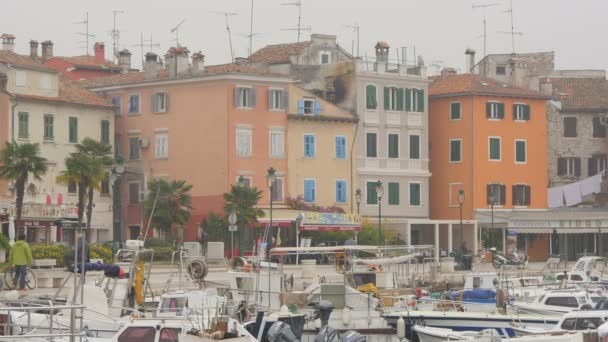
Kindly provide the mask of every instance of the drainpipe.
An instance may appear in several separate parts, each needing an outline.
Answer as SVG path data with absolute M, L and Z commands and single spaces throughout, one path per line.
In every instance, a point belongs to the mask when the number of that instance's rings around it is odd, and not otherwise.
M 351 146 L 350 153 L 350 193 L 351 197 L 350 204 L 350 210 L 352 214 L 354 209 L 353 204 L 353 197 L 352 195 L 354 194 L 353 189 L 354 185 L 353 180 L 353 174 L 354 172 L 353 167 L 353 163 L 354 149 L 357 138 L 358 133 L 359 121 L 360 119 L 358 114 L 355 114 L 355 120 L 356 118 L 355 125 L 356 123 L 355 128 L 353 139 Z

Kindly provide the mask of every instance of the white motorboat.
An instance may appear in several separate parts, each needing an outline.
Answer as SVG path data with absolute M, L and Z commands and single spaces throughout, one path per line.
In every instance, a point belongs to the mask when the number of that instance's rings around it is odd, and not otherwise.
M 548 332 L 581 331 L 594 330 L 608 321 L 608 310 L 590 310 L 588 311 L 573 311 L 563 315 L 558 323 L 554 326 L 548 329 L 528 328 L 520 328 L 514 325 L 513 329 L 518 336 L 536 335 L 550 333 Z
M 492 330 L 485 330 L 480 332 L 472 331 L 462 331 L 460 332 L 449 329 L 425 327 L 421 326 L 414 326 L 414 330 L 417 334 L 418 341 L 423 342 L 467 341 L 490 342 L 500 342 L 504 341 L 513 342 L 581 342 L 585 341 L 584 334 L 594 335 L 596 333 L 590 332 L 563 331 L 559 332 L 546 332 L 542 334 L 536 334 L 532 336 L 528 336 L 511 338 L 504 338 L 499 336 Z
M 551 315 L 562 315 L 574 310 L 589 309 L 593 309 L 593 302 L 586 290 L 576 289 L 563 289 L 559 290 L 548 290 L 543 294 L 534 299 L 534 301 L 528 303 L 524 302 L 519 302 L 512 304 L 512 307 L 516 312 L 524 314 Z
M 416 324 L 412 329 L 416 334 L 419 341 L 422 342 L 437 342 L 452 341 L 473 340 L 477 337 L 486 337 L 490 336 L 499 337 L 500 336 L 496 331 L 492 329 L 480 331 L 455 331 L 451 329 L 421 326 Z

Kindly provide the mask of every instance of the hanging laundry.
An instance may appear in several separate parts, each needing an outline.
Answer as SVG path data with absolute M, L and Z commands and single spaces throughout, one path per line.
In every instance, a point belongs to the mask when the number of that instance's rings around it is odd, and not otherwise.
M 560 187 L 549 188 L 548 191 L 548 207 L 550 208 L 554 208 L 563 207 L 564 205 L 564 188 L 560 186 Z
M 568 206 L 572 206 L 581 203 L 582 201 L 581 189 L 580 182 L 576 182 L 576 183 L 569 184 L 564 186 L 564 193 L 567 207 Z
M 601 190 L 602 175 L 601 174 L 597 174 L 597 175 L 587 178 L 580 182 L 581 184 L 581 192 L 582 196 L 585 196 L 600 192 Z

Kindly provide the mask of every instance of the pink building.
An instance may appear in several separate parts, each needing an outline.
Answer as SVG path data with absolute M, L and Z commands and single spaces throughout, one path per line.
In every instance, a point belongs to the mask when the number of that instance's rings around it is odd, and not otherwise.
M 194 53 L 190 62 L 186 47 L 171 48 L 165 57 L 165 68 L 161 68 L 156 55 L 150 52 L 146 56 L 146 64 L 143 72 L 129 73 L 90 81 L 89 88 L 112 99 L 115 106 L 116 154 L 125 161 L 126 169 L 122 177 L 122 239 L 135 238 L 145 226 L 142 216 L 141 198 L 145 194 L 147 182 L 153 179 L 185 180 L 192 185 L 193 207 L 192 218 L 185 231 L 185 241 L 198 239 L 198 224 L 209 211 L 220 213 L 223 207 L 223 196 L 241 175 L 251 184 L 264 191 L 262 206 L 268 205 L 266 170 L 272 166 L 277 170 L 278 179 L 273 198 L 280 203 L 285 198 L 287 161 L 286 157 L 287 97 L 289 78 L 270 74 L 239 64 L 205 66 L 202 53 Z

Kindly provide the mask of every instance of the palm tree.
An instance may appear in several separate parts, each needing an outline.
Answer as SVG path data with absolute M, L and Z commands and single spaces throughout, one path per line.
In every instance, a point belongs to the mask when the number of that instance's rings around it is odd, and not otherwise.
M 148 192 L 144 200 L 144 208 L 146 216 L 151 218 L 152 226 L 160 229 L 165 233 L 169 231 L 174 224 L 178 224 L 181 228 L 190 221 L 190 211 L 192 208 L 192 199 L 190 193 L 192 185 L 188 184 L 183 180 L 176 180 L 168 181 L 164 179 L 156 179 L 148 182 Z
M 16 208 L 16 218 L 15 223 L 16 227 L 20 227 L 20 223 L 22 215 L 22 211 L 25 188 L 26 183 L 29 177 L 34 177 L 32 178 L 40 182 L 48 170 L 47 159 L 41 156 L 39 144 L 35 143 L 31 144 L 30 143 L 18 144 L 15 141 L 6 143 L 6 147 L 0 153 L 0 177 L 6 179 L 14 181 L 15 192 L 16 196 L 15 204 Z
M 79 231 L 82 227 L 83 219 L 88 189 L 93 183 L 93 179 L 99 179 L 104 171 L 102 161 L 97 159 L 92 158 L 86 154 L 77 152 L 72 152 L 65 160 L 66 170 L 61 172 L 59 176 L 57 176 L 57 182 L 67 184 L 72 182 L 76 184 L 77 188 L 78 201 L 77 205 L 78 211 L 78 223 Z M 88 243 L 89 231 L 87 228 L 86 233 Z
M 230 192 L 223 194 L 225 202 L 224 207 L 224 211 L 228 214 L 235 212 L 237 216 L 238 237 L 239 241 L 239 252 L 242 253 L 244 247 L 245 237 L 243 231 L 247 225 L 256 223 L 258 222 L 257 218 L 265 216 L 262 209 L 257 208 L 257 204 L 262 197 L 262 192 L 255 187 L 251 187 L 239 185 L 231 185 Z
M 87 208 L 86 206 L 87 222 L 86 239 L 87 243 L 90 243 L 90 233 L 94 201 L 94 194 L 95 190 L 101 191 L 101 183 L 107 176 L 107 172 L 105 172 L 104 168 L 109 167 L 114 163 L 114 159 L 112 157 L 112 146 L 92 139 L 87 136 L 80 144 L 75 145 L 76 153 L 84 154 L 94 160 L 101 162 L 102 168 L 100 169 L 95 169 L 95 174 L 89 175 L 90 184 L 88 185 L 87 194 Z

